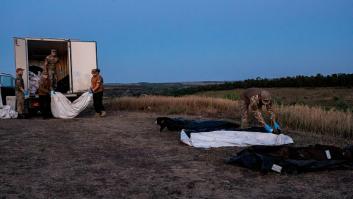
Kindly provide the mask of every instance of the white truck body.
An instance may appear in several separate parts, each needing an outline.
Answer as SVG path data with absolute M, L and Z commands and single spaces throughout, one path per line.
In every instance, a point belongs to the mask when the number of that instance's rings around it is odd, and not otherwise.
M 81 93 L 88 90 L 90 88 L 91 70 L 98 67 L 97 54 L 97 46 L 95 41 L 82 41 L 66 39 L 33 38 L 23 38 L 15 37 L 14 40 L 15 62 L 16 68 L 24 68 L 25 70 L 23 76 L 25 87 L 25 89 L 28 89 L 29 81 L 29 76 L 30 66 L 36 65 L 34 66 L 44 69 L 44 61 L 46 56 L 50 54 L 51 49 L 56 49 L 58 53 L 60 70 L 61 77 L 65 82 L 64 94 Z

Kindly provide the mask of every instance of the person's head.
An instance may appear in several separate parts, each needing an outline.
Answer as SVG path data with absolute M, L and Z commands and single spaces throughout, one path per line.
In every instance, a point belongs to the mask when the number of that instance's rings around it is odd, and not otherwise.
M 100 71 L 99 69 L 92 69 L 91 73 L 94 77 L 95 76 L 99 75 Z
M 271 96 L 269 92 L 265 90 L 263 90 L 260 92 L 261 102 L 265 105 L 267 105 L 271 103 Z
M 24 75 L 23 74 L 24 69 L 22 68 L 17 68 L 16 70 L 16 74 L 20 76 Z
M 51 49 L 51 55 L 56 56 L 57 54 L 57 50 L 55 49 Z
M 48 72 L 44 71 L 42 75 L 43 78 L 46 79 L 48 78 Z

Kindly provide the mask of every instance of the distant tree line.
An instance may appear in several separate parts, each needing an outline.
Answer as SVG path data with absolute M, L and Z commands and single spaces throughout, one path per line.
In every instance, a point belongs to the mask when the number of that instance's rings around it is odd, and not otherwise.
M 242 81 L 225 82 L 224 84 L 218 84 L 199 86 L 184 88 L 175 90 L 170 94 L 175 96 L 192 94 L 198 92 L 216 90 L 229 90 L 239 88 L 262 87 L 353 87 L 353 74 L 333 74 L 325 76 L 321 74 L 317 74 L 316 76 L 305 76 L 301 75 L 292 77 L 272 78 L 274 79 L 263 78 L 259 77 L 255 79 L 249 79 Z

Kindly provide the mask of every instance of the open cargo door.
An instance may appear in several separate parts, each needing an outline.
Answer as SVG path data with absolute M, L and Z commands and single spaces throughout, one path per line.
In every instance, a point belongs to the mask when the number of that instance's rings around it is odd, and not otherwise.
M 71 77 L 72 85 L 72 89 L 74 93 L 76 92 L 80 92 L 88 90 L 90 88 L 91 70 L 98 67 L 97 66 L 96 42 L 87 42 L 75 41 L 71 41 L 71 61 L 72 79 Z
M 23 77 L 25 89 L 28 89 L 28 74 L 29 72 L 27 54 L 27 43 L 25 39 L 18 38 L 14 38 L 15 54 L 15 60 L 16 70 L 17 68 L 21 68 L 25 69 L 24 74 L 23 72 Z

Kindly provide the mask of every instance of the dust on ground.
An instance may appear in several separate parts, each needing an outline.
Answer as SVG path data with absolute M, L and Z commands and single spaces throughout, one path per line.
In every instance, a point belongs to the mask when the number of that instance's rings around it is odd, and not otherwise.
M 56 119 L 44 120 L 37 118 L 26 120 L 0 120 L 0 198 L 353 198 L 353 171 L 344 170 L 315 172 L 296 175 L 281 175 L 274 173 L 265 174 L 239 167 L 225 164 L 223 160 L 242 149 L 236 147 L 211 149 L 207 150 L 191 148 L 180 143 L 178 132 L 160 131 L 154 122 L 158 114 L 133 112 L 110 112 L 106 118 L 95 118 L 88 114 L 75 119 L 65 120 Z M 304 133 L 289 133 L 299 146 L 318 143 L 342 146 L 353 142 L 342 139 L 308 135 Z

